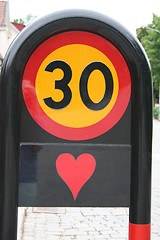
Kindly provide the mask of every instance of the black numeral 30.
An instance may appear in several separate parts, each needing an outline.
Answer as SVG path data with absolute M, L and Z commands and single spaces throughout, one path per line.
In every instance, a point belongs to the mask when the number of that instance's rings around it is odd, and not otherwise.
M 111 99 L 113 91 L 113 78 L 111 73 L 109 69 L 104 63 L 100 62 L 93 62 L 86 66 L 86 67 L 83 71 L 80 80 L 80 92 L 81 98 L 84 104 L 88 109 L 93 110 L 101 110 L 107 106 Z M 62 100 L 58 102 L 54 101 L 52 97 L 44 98 L 44 101 L 47 106 L 53 109 L 61 109 L 67 106 L 70 102 L 72 97 L 72 93 L 71 90 L 68 85 L 71 80 L 72 76 L 72 71 L 70 67 L 66 62 L 62 61 L 54 61 L 50 63 L 49 63 L 45 69 L 45 71 L 52 72 L 56 69 L 60 69 L 63 71 L 64 75 L 62 79 L 60 80 L 56 80 L 55 83 L 55 89 L 59 89 L 63 92 L 64 96 Z M 100 102 L 97 103 L 93 102 L 88 93 L 88 81 L 91 74 L 94 70 L 98 70 L 101 71 L 104 77 L 105 81 L 105 90 L 104 95 Z

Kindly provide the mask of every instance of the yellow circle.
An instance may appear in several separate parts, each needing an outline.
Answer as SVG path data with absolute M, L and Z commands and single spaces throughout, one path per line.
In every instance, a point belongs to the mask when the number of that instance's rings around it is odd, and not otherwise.
M 49 117 L 54 121 L 64 126 L 75 128 L 80 128 L 90 126 L 98 122 L 104 118 L 110 112 L 114 105 L 116 101 L 118 94 L 119 86 L 118 81 L 118 77 L 115 69 L 111 61 L 100 51 L 90 46 L 82 44 L 71 44 L 59 48 L 54 51 L 45 58 L 40 67 L 37 74 L 35 87 L 38 101 L 41 107 L 45 113 Z M 101 62 L 105 64 L 110 70 L 113 78 L 113 92 L 111 100 L 105 108 L 97 111 L 88 109 L 82 101 L 80 94 L 80 79 L 83 71 L 91 62 Z M 68 85 L 72 93 L 72 97 L 70 103 L 65 107 L 59 110 L 53 109 L 47 106 L 44 101 L 45 98 L 51 97 L 53 100 L 58 102 L 62 100 L 64 96 L 63 92 L 59 89 L 55 89 L 55 81 L 61 80 L 63 77 L 63 71 L 60 69 L 56 69 L 52 72 L 45 71 L 46 66 L 51 62 L 57 60 L 66 62 L 70 67 L 72 72 L 72 76 L 71 80 Z M 88 93 L 93 102 L 98 103 L 103 98 L 106 86 L 104 77 L 100 70 L 94 70 L 91 74 L 88 80 Z

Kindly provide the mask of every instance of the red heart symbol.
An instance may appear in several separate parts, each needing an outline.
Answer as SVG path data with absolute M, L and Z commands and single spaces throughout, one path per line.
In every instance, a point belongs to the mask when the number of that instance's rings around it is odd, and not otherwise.
M 75 160 L 74 156 L 68 153 L 63 153 L 65 154 L 61 154 L 57 159 L 56 164 L 57 171 L 60 176 L 67 185 L 71 191 L 75 201 L 76 199 L 78 194 L 81 189 L 88 180 L 92 175 L 94 173 L 96 165 L 96 162 L 93 156 L 89 154 L 86 153 L 82 154 Z

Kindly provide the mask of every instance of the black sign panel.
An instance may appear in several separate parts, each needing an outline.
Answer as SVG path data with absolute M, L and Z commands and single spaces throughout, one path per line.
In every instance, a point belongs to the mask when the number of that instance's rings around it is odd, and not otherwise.
M 113 206 L 129 206 L 130 174 L 129 170 L 130 168 L 130 147 L 126 145 L 100 145 L 94 146 L 94 144 L 63 144 L 63 150 L 62 148 L 62 144 L 50 144 L 46 145 L 21 145 L 21 151 L 20 168 L 19 205 L 22 206 L 89 206 L 101 206 Z
M 131 124 L 131 106 L 130 102 L 131 90 L 131 78 L 128 66 L 121 52 L 107 39 L 89 31 L 66 31 L 50 37 L 40 44 L 33 52 L 27 62 L 23 72 L 22 83 L 21 124 L 21 145 L 22 143 L 20 158 L 20 174 L 22 181 L 20 176 L 19 196 L 19 204 L 24 205 L 53 206 L 129 206 L 130 174 L 130 170 L 131 158 L 130 154 Z M 27 184 L 33 180 L 33 168 L 37 176 L 35 193 L 31 190 L 34 184 Z M 38 152 L 33 150 L 37 147 L 43 148 Z M 31 203 L 29 195 L 33 192 L 33 198 Z M 66 185 L 71 191 L 65 191 Z M 48 168 L 48 173 L 41 170 Z M 57 168 L 58 161 L 62 162 Z M 26 168 L 30 165 L 30 171 Z M 87 194 L 83 193 L 86 188 Z M 28 172 L 26 178 L 23 177 Z M 43 178 L 43 184 L 40 182 Z M 28 155 L 32 148 L 32 152 Z M 63 186 L 61 183 L 63 179 Z

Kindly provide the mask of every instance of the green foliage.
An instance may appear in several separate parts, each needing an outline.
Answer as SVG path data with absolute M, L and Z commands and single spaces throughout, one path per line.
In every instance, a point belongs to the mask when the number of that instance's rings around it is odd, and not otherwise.
M 17 23 L 27 25 L 37 17 L 38 16 L 33 16 L 31 13 L 27 15 L 26 18 L 22 19 L 23 18 L 18 19 L 14 19 L 14 22 Z
M 25 19 L 25 24 L 27 24 L 31 22 L 32 21 L 37 18 L 37 16 L 33 16 L 31 13 L 27 15 Z
M 15 23 L 24 24 L 24 20 L 21 18 L 19 19 L 14 19 L 14 21 Z
M 146 51 L 150 61 L 152 69 L 153 82 L 154 90 L 159 90 L 160 78 L 160 17 L 156 16 L 158 15 L 153 14 L 153 18 L 152 23 L 147 25 L 146 27 L 142 27 L 136 30 L 138 39 L 140 40 L 142 44 Z
M 147 35 L 147 29 L 142 27 L 141 28 L 137 28 L 136 31 L 137 37 L 141 43 L 143 37 Z
M 154 107 L 153 110 L 153 117 L 156 119 L 160 118 L 159 117 L 159 107 Z

